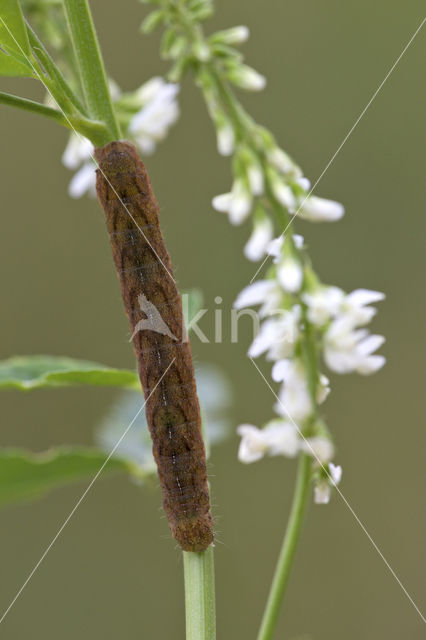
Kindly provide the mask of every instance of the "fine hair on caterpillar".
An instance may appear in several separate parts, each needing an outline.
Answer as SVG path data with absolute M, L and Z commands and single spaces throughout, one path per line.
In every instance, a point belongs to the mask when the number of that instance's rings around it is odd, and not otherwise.
M 207 478 L 205 449 L 201 433 L 201 420 L 190 346 L 184 325 L 181 300 L 173 275 L 171 261 L 160 229 L 158 208 L 146 170 L 133 144 L 116 140 L 94 151 L 98 165 L 96 184 L 98 199 L 104 211 L 115 265 L 119 279 L 124 306 L 128 318 L 142 386 L 146 402 L 146 418 L 153 442 L 153 453 L 157 464 L 163 498 L 163 505 L 173 536 L 184 551 L 204 551 L 213 541 L 213 527 Z

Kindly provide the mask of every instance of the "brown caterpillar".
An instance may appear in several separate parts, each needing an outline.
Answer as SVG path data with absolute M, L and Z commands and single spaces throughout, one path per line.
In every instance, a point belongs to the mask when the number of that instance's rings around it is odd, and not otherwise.
M 204 551 L 213 541 L 212 521 L 206 467 L 206 457 L 201 432 L 201 420 L 190 347 L 184 327 L 181 299 L 174 281 L 172 267 L 159 224 L 158 208 L 146 170 L 133 145 L 127 142 L 115 141 L 94 150 L 98 165 L 96 184 L 98 199 L 105 213 L 114 260 L 120 283 L 125 310 L 129 320 L 141 383 L 146 401 L 146 416 L 153 443 L 153 452 L 158 468 L 163 498 L 163 504 L 173 536 L 184 551 Z

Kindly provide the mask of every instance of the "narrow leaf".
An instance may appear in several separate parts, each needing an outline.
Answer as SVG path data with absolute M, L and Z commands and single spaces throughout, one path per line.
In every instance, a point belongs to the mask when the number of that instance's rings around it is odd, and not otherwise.
M 31 66 L 18 60 L 14 57 L 8 53 L 0 51 L 0 76 L 6 76 L 17 77 L 19 76 L 30 77 L 34 75 Z
M 20 56 L 29 56 L 31 52 L 26 27 L 18 0 L 1 0 L 0 7 L 0 46 L 12 53 L 16 52 Z
M 53 489 L 76 481 L 91 480 L 101 468 L 107 458 L 107 454 L 99 449 L 74 447 L 58 447 L 42 453 L 31 453 L 24 450 L 14 449 L 6 449 L 0 450 L 0 507 L 14 502 L 33 499 L 43 495 Z M 112 456 L 102 469 L 102 475 L 113 472 L 122 471 L 133 471 L 132 465 L 121 459 Z
M 64 357 L 46 356 L 17 356 L 0 362 L 0 389 L 12 389 L 27 390 L 46 387 L 58 387 L 83 385 L 102 386 L 112 386 L 130 389 L 141 389 L 137 374 L 130 370 L 110 368 L 102 364 Z

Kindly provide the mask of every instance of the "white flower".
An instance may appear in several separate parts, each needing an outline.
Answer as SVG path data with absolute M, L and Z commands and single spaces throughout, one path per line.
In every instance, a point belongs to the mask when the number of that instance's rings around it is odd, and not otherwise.
M 293 212 L 296 204 L 296 200 L 292 190 L 281 178 L 272 174 L 271 183 L 271 188 L 275 197 L 278 201 L 281 204 L 289 210 L 289 212 Z
M 267 250 L 268 255 L 272 257 L 274 263 L 277 263 L 281 257 L 282 253 L 282 247 L 284 242 L 284 238 L 282 235 L 277 238 L 273 239 L 268 245 Z
M 329 380 L 324 374 L 320 374 L 318 387 L 316 395 L 316 399 L 318 404 L 322 404 L 328 396 L 330 392 Z
M 141 106 L 145 105 L 156 97 L 161 90 L 165 83 L 164 79 L 159 76 L 155 76 L 149 80 L 142 85 L 136 90 L 135 95 L 137 99 Z
M 215 42 L 219 41 L 229 45 L 240 44 L 248 40 L 250 34 L 248 26 L 243 25 L 239 25 L 216 33 L 212 36 L 211 40 Z
M 300 250 L 303 247 L 304 243 L 304 239 L 302 235 L 298 234 L 294 234 L 293 236 L 293 240 L 296 248 Z
M 299 335 L 300 307 L 296 305 L 290 310 L 282 310 L 278 316 L 266 319 L 262 324 L 258 333 L 249 349 L 248 354 L 251 358 L 255 358 L 266 352 L 267 359 L 272 361 L 277 360 L 291 356 Z
M 336 221 L 343 217 L 344 213 L 344 208 L 342 204 L 338 202 L 314 196 L 310 196 L 301 200 L 298 215 L 302 218 L 313 222 L 330 221 Z
M 330 499 L 331 490 L 331 486 L 336 486 L 340 483 L 342 475 L 342 466 L 337 466 L 330 462 L 328 466 L 329 477 L 328 479 L 324 478 L 317 482 L 316 486 L 314 488 L 314 502 L 317 504 L 328 504 Z
M 93 158 L 93 145 L 88 139 L 81 135 L 73 132 L 71 134 L 67 145 L 62 156 L 62 164 L 69 169 L 76 169 L 83 163 Z
M 286 250 L 286 245 L 282 235 L 268 243 L 267 252 L 273 258 L 273 262 L 277 265 L 277 278 L 284 291 L 291 293 L 295 293 L 300 290 L 303 280 L 303 269 L 301 263 L 295 258 L 290 250 Z M 293 238 L 295 246 L 299 249 L 303 246 L 303 237 L 296 234 Z
M 276 362 L 272 370 L 272 378 L 276 381 L 282 381 L 283 385 L 279 394 L 279 400 L 275 407 L 278 414 L 293 420 L 298 423 L 303 421 L 311 415 L 313 409 L 308 386 L 306 371 L 300 360 L 294 360 L 284 359 Z
M 342 301 L 341 310 L 346 316 L 351 318 L 354 326 L 365 325 L 373 318 L 376 313 L 376 309 L 372 307 L 366 306 L 374 302 L 381 301 L 386 297 L 383 293 L 376 291 L 364 289 L 356 289 L 345 297 L 346 298 Z
M 302 298 L 308 308 L 307 316 L 309 321 L 317 326 L 321 326 L 327 323 L 331 318 L 336 316 L 341 307 L 344 297 L 344 292 L 337 287 L 331 286 L 325 287 L 321 286 L 312 291 L 302 294 Z
M 72 198 L 77 199 L 81 197 L 86 193 L 92 197 L 96 197 L 96 179 L 95 164 L 90 161 L 84 164 L 74 175 L 69 184 L 68 189 L 68 193 Z
M 300 449 L 301 440 L 300 439 L 298 430 L 296 426 L 290 422 L 283 420 L 277 419 L 269 422 L 262 431 L 268 454 L 272 456 L 281 455 L 292 457 L 296 456 Z
M 267 451 L 267 445 L 261 430 L 255 426 L 250 424 L 242 424 L 237 429 L 237 433 L 242 437 L 240 444 L 238 454 L 238 459 L 244 463 L 250 463 L 261 459 Z
M 301 171 L 293 161 L 283 150 L 278 147 L 274 147 L 267 152 L 267 158 L 270 164 L 275 168 L 281 173 L 285 175 L 288 174 L 294 175 L 301 178 L 302 174 Z
M 293 424 L 283 420 L 273 420 L 266 425 L 263 429 L 259 429 L 253 425 L 249 424 L 245 424 L 241 425 L 237 428 L 237 432 L 242 438 L 240 443 L 238 455 L 239 460 L 244 463 L 249 463 L 257 461 L 267 454 L 272 456 L 281 455 L 292 457 L 296 456 L 300 449 L 300 440 L 297 429 Z
M 247 170 L 247 176 L 251 191 L 254 195 L 258 196 L 262 194 L 264 189 L 264 185 L 263 172 L 261 166 L 257 163 L 251 162 Z
M 93 145 L 88 139 L 79 134 L 71 133 L 69 140 L 62 157 L 62 161 L 65 166 L 70 169 L 79 169 L 75 174 L 71 180 L 68 187 L 68 192 L 71 197 L 76 199 L 87 193 L 91 196 L 96 196 L 96 175 L 95 170 L 96 166 L 93 157 Z
M 135 139 L 136 144 L 142 152 L 149 154 L 155 151 L 156 145 L 159 141 L 163 140 L 172 124 L 176 121 L 179 115 L 179 108 L 176 100 L 176 96 L 179 91 L 179 85 L 165 82 L 162 78 L 153 78 L 139 89 L 137 94 L 140 101 L 145 103 L 141 110 L 132 117 L 129 126 L 129 131 Z
M 244 288 L 239 294 L 234 303 L 234 308 L 239 309 L 260 304 L 264 301 L 270 292 L 277 286 L 273 280 L 259 280 Z
M 295 293 L 299 291 L 302 285 L 303 279 L 303 268 L 299 261 L 289 255 L 283 257 L 277 267 L 277 276 L 278 280 L 285 291 L 291 293 Z
M 228 76 L 229 80 L 241 88 L 250 91 L 259 91 L 264 89 L 266 85 L 266 78 L 261 74 L 249 66 L 243 64 L 239 64 L 228 72 Z
M 296 178 L 296 182 L 307 192 L 310 190 L 311 184 L 309 179 L 303 176 L 301 177 Z
M 334 464 L 330 462 L 329 465 L 329 471 L 331 483 L 335 486 L 336 486 L 340 483 L 342 476 L 342 467 L 338 465 L 334 465 Z
M 241 224 L 247 217 L 251 211 L 252 201 L 252 196 L 245 184 L 241 179 L 235 179 L 231 192 L 219 195 L 213 198 L 212 203 L 213 207 L 218 211 L 228 213 L 230 222 L 235 225 Z
M 325 480 L 321 480 L 323 481 L 317 483 L 314 487 L 314 504 L 328 504 L 330 500 L 331 491 L 330 490 L 330 485 Z
M 258 316 L 262 318 L 273 314 L 280 310 L 282 301 L 283 294 L 281 289 L 275 280 L 260 280 L 249 285 L 242 290 L 234 303 L 234 308 L 239 309 L 251 306 L 262 305 Z
M 367 330 L 363 329 L 354 330 L 352 318 L 343 316 L 333 321 L 325 333 L 324 344 L 324 358 L 326 363 L 329 368 L 338 373 L 347 373 L 355 371 L 361 374 L 366 375 L 373 373 L 382 367 L 386 361 L 384 357 L 380 355 L 372 355 L 384 342 L 384 337 L 377 335 L 368 335 Z
M 218 151 L 220 155 L 227 156 L 231 155 L 234 151 L 235 145 L 235 137 L 234 130 L 232 126 L 229 122 L 222 122 L 217 128 L 217 145 Z
M 329 439 L 322 436 L 315 436 L 310 438 L 305 439 L 302 444 L 302 448 L 305 453 L 315 458 L 318 462 L 322 464 L 327 463 L 331 460 L 334 454 L 334 448 L 333 443 Z
M 244 254 L 250 261 L 258 261 L 265 255 L 267 248 L 273 236 L 273 225 L 269 217 L 270 216 L 264 216 L 260 219 L 255 221 L 254 229 L 249 239 L 244 248 Z

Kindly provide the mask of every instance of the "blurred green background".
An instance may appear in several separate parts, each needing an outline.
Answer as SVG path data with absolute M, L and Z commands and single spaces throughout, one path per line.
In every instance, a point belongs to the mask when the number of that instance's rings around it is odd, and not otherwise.
M 426 28 L 419 34 L 320 183 L 316 193 L 344 202 L 347 212 L 342 222 L 315 226 L 297 221 L 297 230 L 304 234 L 321 279 L 349 290 L 362 286 L 387 292 L 373 329 L 386 336 L 386 369 L 370 378 L 332 376 L 332 393 L 324 408 L 345 473 L 340 489 L 415 601 L 421 605 L 423 539 L 422 502 L 424 482 L 422 412 L 423 397 L 421 344 L 425 303 L 421 294 L 424 217 L 424 60 Z M 62 354 L 133 368 L 133 357 L 100 207 L 88 198 L 72 202 L 65 193 L 72 174 L 59 164 L 67 133 L 39 117 L 0 108 L 2 227 L 0 240 L 2 309 L 0 356 L 36 353 Z M 268 76 L 266 92 L 242 97 L 255 117 L 268 126 L 314 182 L 421 21 L 424 2 L 307 0 L 295 2 L 221 2 L 208 30 L 246 23 L 253 34 L 244 49 L 249 63 Z M 184 638 L 182 562 L 161 511 L 159 487 L 140 489 L 123 477 L 110 477 L 97 482 L 8 615 L 0 630 L 4 639 L 147 638 Z M 421 619 L 343 501 L 336 494 L 328 507 L 310 506 L 277 636 L 287 640 L 423 638 Z M 249 227 L 231 228 L 225 216 L 211 210 L 210 199 L 230 187 L 229 162 L 216 154 L 214 134 L 198 91 L 186 80 L 180 98 L 183 116 L 147 164 L 161 208 L 162 222 L 181 288 L 201 287 L 211 310 L 216 296 L 222 296 L 225 319 L 238 291 L 247 284 L 256 269 L 241 256 Z M 281 457 L 245 467 L 236 461 L 238 439 L 234 436 L 213 452 L 210 469 L 218 543 L 216 547 L 218 638 L 255 638 L 291 499 L 296 464 Z M 63 442 L 91 444 L 94 426 L 114 402 L 115 391 L 90 388 L 2 394 L 1 444 L 41 449 Z M 6 608 L 87 485 L 64 488 L 33 504 L 12 507 L 0 512 L 1 567 L 0 610 Z M 167 69 L 158 59 L 158 37 L 142 38 L 136 30 L 147 9 L 134 1 L 108 3 L 93 0 L 92 5 L 109 73 L 126 90 Z M 249 341 L 249 322 L 236 345 L 230 343 L 230 325 L 224 324 L 224 344 L 192 342 L 196 362 L 214 362 L 227 372 L 233 384 L 232 426 L 246 421 L 260 423 L 272 415 L 273 396 L 245 355 Z M 2 81 L 2 89 L 38 95 L 30 82 Z M 208 333 L 214 320 L 212 311 L 199 325 Z

